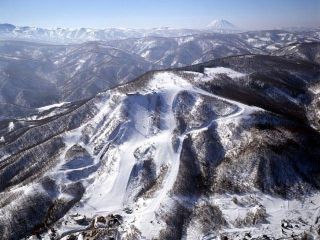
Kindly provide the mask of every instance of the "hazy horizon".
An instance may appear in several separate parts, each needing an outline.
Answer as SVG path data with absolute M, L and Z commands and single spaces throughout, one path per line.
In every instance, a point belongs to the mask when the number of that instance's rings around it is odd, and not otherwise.
M 64 0 L 49 1 L 31 0 L 27 1 L 19 0 L 2 0 L 0 3 L 0 23 L 8 23 L 20 26 L 30 26 L 46 28 L 78 28 L 85 27 L 101 29 L 102 28 L 133 28 L 133 29 L 166 27 L 179 28 L 202 28 L 206 26 L 214 19 L 224 19 L 232 23 L 242 29 L 272 29 L 290 27 L 320 27 L 320 0 L 311 0 L 307 1 L 293 0 L 286 0 L 280 1 L 274 0 L 261 2 L 261 1 L 246 0 L 242 1 L 230 0 L 224 1 L 204 0 L 200 1 L 190 0 L 163 1 L 147 0 L 127 1 L 129 0 L 111 1 L 91 0 L 93 1 L 77 0 L 62 1 Z

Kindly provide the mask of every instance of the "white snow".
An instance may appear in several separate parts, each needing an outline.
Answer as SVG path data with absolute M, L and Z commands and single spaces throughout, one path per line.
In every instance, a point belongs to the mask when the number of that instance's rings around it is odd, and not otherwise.
M 39 111 L 40 112 L 41 112 L 54 108 L 60 107 L 64 105 L 65 104 L 70 103 L 68 102 L 62 102 L 58 103 L 50 105 L 44 106 L 36 109 Z
M 61 182 L 67 184 L 69 180 L 65 178 L 65 169 L 60 168 L 65 162 L 64 155 L 74 144 L 78 144 L 85 148 L 94 159 L 93 165 L 100 163 L 101 165 L 99 170 L 83 181 L 86 191 L 80 203 L 71 209 L 64 219 L 68 219 L 73 215 L 77 213 L 91 217 L 113 213 L 120 213 L 124 218 L 123 228 L 128 230 L 132 224 L 139 229 L 145 239 L 149 239 L 158 234 L 161 229 L 165 227 L 165 222 L 158 222 L 157 215 L 161 209 L 169 208 L 174 200 L 169 196 L 176 180 L 180 164 L 180 157 L 183 141 L 187 134 L 197 134 L 208 129 L 213 123 L 217 123 L 217 130 L 227 154 L 231 154 L 234 147 L 227 137 L 229 133 L 225 129 L 225 124 L 233 124 L 237 126 L 241 119 L 247 118 L 253 113 L 262 109 L 244 104 L 215 95 L 197 87 L 192 84 L 175 73 L 167 72 L 157 72 L 151 81 L 138 92 L 123 93 L 112 90 L 100 94 L 96 104 L 97 111 L 94 117 L 81 127 L 64 134 L 64 139 L 66 146 L 64 151 L 61 155 L 61 164 L 54 169 L 50 176 Z M 228 103 L 237 106 L 237 110 L 228 112 L 219 118 L 213 120 L 205 126 L 192 129 L 178 136 L 179 144 L 177 151 L 173 149 L 172 140 L 173 132 L 176 127 L 176 123 L 173 111 L 173 104 L 175 98 L 180 91 L 187 91 L 196 95 L 205 95 Z M 149 153 L 153 160 L 158 175 L 162 166 L 166 166 L 167 170 L 159 188 L 148 198 L 139 198 L 135 202 L 131 197 L 135 190 L 128 188 L 130 175 L 134 166 L 140 159 L 136 159 L 134 155 L 137 149 L 142 149 L 142 153 L 151 146 L 153 150 Z M 256 227 L 240 229 L 234 228 L 232 225 L 236 218 L 244 217 L 248 211 L 255 211 L 258 206 L 240 207 L 230 201 L 233 196 L 224 196 L 214 195 L 210 201 L 221 208 L 227 220 L 231 224 L 232 229 L 222 229 L 232 234 L 247 230 L 258 231 Z M 219 67 L 215 68 L 206 68 L 204 74 L 194 73 L 195 81 L 207 81 L 221 74 L 225 74 L 231 78 L 241 78 L 247 75 L 228 68 Z M 268 200 L 267 196 L 260 196 L 257 201 L 269 208 L 270 221 L 275 222 L 285 214 L 280 207 L 276 207 L 278 203 L 275 199 Z M 161 123 L 157 129 L 153 129 L 152 114 L 152 105 L 157 97 L 161 97 L 163 104 L 167 106 L 165 110 L 160 111 Z M 71 222 L 58 229 L 58 233 L 81 228 Z M 81 137 L 85 131 L 91 137 L 87 143 L 82 142 Z M 133 210 L 133 214 L 127 214 L 123 211 L 126 206 Z M 198 233 L 193 229 L 189 229 L 190 235 Z M 275 230 L 277 223 L 269 231 Z M 99 148 L 98 152 L 94 153 L 97 146 Z M 275 206 L 271 206 L 274 202 Z
M 13 124 L 15 123 L 11 122 L 8 124 L 8 130 L 9 132 L 13 130 L 14 130 L 15 125 Z
M 220 29 L 235 29 L 236 27 L 236 26 L 229 22 L 223 19 L 216 19 L 218 20 L 214 20 L 207 25 L 207 28 Z
M 274 45 L 270 45 L 266 47 L 266 49 L 271 50 L 277 50 L 280 48 Z
M 145 58 L 148 57 L 149 53 L 150 55 L 150 50 L 148 50 L 144 52 L 141 54 L 141 57 Z
M 258 41 L 254 38 L 248 38 L 245 40 L 249 43 L 253 43 Z
M 292 46 L 291 46 L 287 49 L 290 51 L 296 48 L 298 46 L 296 45 Z
M 76 66 L 75 71 L 77 71 L 81 69 L 83 65 L 86 61 L 85 59 L 79 59 L 77 63 L 77 68 Z
M 217 77 L 221 74 L 227 75 L 228 77 L 233 78 L 241 78 L 245 76 L 246 76 L 246 74 L 235 71 L 229 68 L 221 67 L 217 67 L 213 68 L 205 68 L 205 69 L 204 73 L 208 76 L 212 78 L 213 76 L 213 78 Z M 205 81 L 210 80 L 212 80 L 209 78 L 203 78 Z
M 315 224 L 319 212 L 320 196 L 317 194 L 305 197 L 303 200 L 288 200 L 274 197 L 258 192 L 254 193 L 241 195 L 215 195 L 211 197 L 209 201 L 220 208 L 224 216 L 231 226 L 219 231 L 221 233 L 230 233 L 233 239 L 238 240 L 243 239 L 245 232 L 250 232 L 253 238 L 263 235 L 271 235 L 277 238 L 282 238 L 284 234 L 290 237 L 292 233 L 297 234 L 302 233 L 305 231 L 309 231 L 311 226 Z M 266 209 L 268 223 L 260 225 L 252 226 L 248 228 L 237 228 L 231 225 L 235 224 L 236 219 L 242 219 L 250 212 L 254 211 L 261 206 Z M 293 229 L 282 231 L 281 224 L 282 220 L 288 220 L 294 223 L 294 227 Z M 240 202 L 244 203 L 243 205 L 239 205 L 234 202 L 235 197 L 239 203 Z
M 80 144 L 81 132 L 91 129 L 95 132 L 91 137 L 88 145 L 84 146 L 89 152 L 98 144 L 103 144 L 101 151 L 95 157 L 95 163 L 99 162 L 103 151 L 108 149 L 107 158 L 103 168 L 92 176 L 93 183 L 88 186 L 85 194 L 80 202 L 80 207 L 71 209 L 70 214 L 79 213 L 88 216 L 93 216 L 110 213 L 121 212 L 122 215 L 126 215 L 126 223 L 134 223 L 148 240 L 163 227 L 161 223 L 155 226 L 151 223 L 155 221 L 157 212 L 165 202 L 170 202 L 169 192 L 172 188 L 177 177 L 180 163 L 180 153 L 183 141 L 187 134 L 196 134 L 207 129 L 214 122 L 236 119 L 241 116 L 245 117 L 258 109 L 215 95 L 193 86 L 191 83 L 173 73 L 167 72 L 160 72 L 155 74 L 154 79 L 138 93 L 122 94 L 113 91 L 102 94 L 105 98 L 97 106 L 99 111 L 94 118 L 84 126 L 66 134 L 65 141 L 67 146 L 66 151 L 74 144 Z M 172 109 L 174 100 L 178 93 L 185 90 L 190 91 L 191 93 L 204 95 L 225 101 L 238 107 L 238 111 L 214 120 L 206 126 L 189 131 L 178 137 L 180 143 L 177 151 L 173 150 L 172 141 L 173 132 L 176 127 L 176 123 Z M 147 199 L 139 198 L 137 202 L 133 202 L 129 195 L 135 193 L 127 188 L 131 171 L 138 160 L 134 157 L 134 152 L 140 147 L 145 148 L 149 146 L 154 146 L 152 154 L 158 173 L 163 165 L 169 167 L 160 188 L 156 191 L 155 195 Z M 166 110 L 161 112 L 161 124 L 157 131 L 149 129 L 152 125 L 149 105 L 156 96 L 161 96 L 167 106 Z M 221 74 L 225 74 L 233 78 L 241 77 L 246 75 L 227 68 L 207 68 L 204 74 L 195 75 L 201 80 Z M 118 132 L 124 131 L 119 142 L 115 143 L 113 139 L 107 139 L 119 123 L 121 127 Z M 135 211 L 132 215 L 127 215 L 122 211 L 127 205 Z M 127 116 L 123 118 L 121 109 L 127 109 Z M 59 230 L 63 231 L 75 227 L 71 225 Z M 99 131 L 93 130 L 99 126 Z

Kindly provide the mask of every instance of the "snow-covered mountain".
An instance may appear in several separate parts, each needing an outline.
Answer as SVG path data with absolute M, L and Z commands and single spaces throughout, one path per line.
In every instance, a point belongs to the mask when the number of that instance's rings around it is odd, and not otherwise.
M 297 59 L 301 59 L 313 62 L 320 64 L 320 42 L 307 42 L 303 43 L 294 43 L 279 49 L 279 50 L 273 52 L 272 54 L 278 56 L 283 56 L 288 58 Z
M 320 68 L 314 63 L 297 59 L 249 54 L 224 58 L 175 70 L 155 71 L 149 72 L 131 82 L 100 93 L 92 98 L 72 103 L 62 103 L 41 108 L 32 117 L 0 121 L 0 235 L 2 239 L 18 239 L 26 237 L 45 239 L 233 239 L 285 239 L 293 236 L 298 239 L 318 238 L 320 193 L 320 159 L 319 84 Z
M 221 19 L 223 20 L 214 20 L 205 27 L 204 28 L 196 29 L 186 28 L 184 29 L 165 27 L 146 29 L 113 28 L 98 29 L 90 28 L 79 28 L 75 29 L 67 28 L 60 28 L 50 29 L 25 26 L 23 27 L 5 23 L 6 24 L 0 24 L 0 40 L 25 40 L 45 43 L 62 44 L 67 44 L 82 43 L 88 41 L 103 41 L 118 40 L 134 38 L 157 37 L 171 38 L 202 34 L 221 33 L 225 34 L 228 33 L 243 33 L 247 31 L 240 29 L 236 26 L 228 21 Z M 280 31 L 293 33 L 304 32 L 306 33 L 319 32 L 319 28 L 314 29 L 304 28 L 299 30 L 295 29 L 291 30 L 282 30 Z
M 0 118 L 25 115 L 34 112 L 33 108 L 64 101 L 73 101 L 92 97 L 97 93 L 104 90 L 132 80 L 149 70 L 179 67 L 195 64 L 227 56 L 247 54 L 279 54 L 280 49 L 285 48 L 297 43 L 319 42 L 320 33 L 316 31 L 302 32 L 290 32 L 276 30 L 272 31 L 260 31 L 232 34 L 213 33 L 209 34 L 198 34 L 190 36 L 172 37 L 147 37 L 105 41 L 95 41 L 78 44 L 61 45 L 57 44 L 46 44 L 33 42 L 4 40 L 0 42 Z M 305 46 L 308 57 L 316 57 L 319 51 L 311 43 Z M 282 51 L 280 55 L 285 55 L 286 51 Z
M 89 42 L 78 45 L 48 45 L 29 42 L 5 41 L 0 42 L 0 80 L 1 84 L 0 91 L 0 102 L 19 106 L 29 108 L 39 107 L 61 101 L 73 101 L 91 97 L 98 92 L 131 80 L 149 70 L 158 68 L 154 64 L 137 55 L 129 53 L 105 44 L 97 42 Z M 9 114 L 11 106 L 7 106 L 6 109 L 2 116 Z
M 240 31 L 234 25 L 224 20 L 214 20 L 207 28 L 199 29 L 181 29 L 165 27 L 160 28 L 142 29 L 111 28 L 102 29 L 84 28 L 75 29 L 65 28 L 48 29 L 42 28 L 24 26 L 26 27 L 17 26 L 10 24 L 0 24 L 0 39 L 15 40 L 25 40 L 49 43 L 61 43 L 65 44 L 74 43 L 79 43 L 87 41 L 103 41 L 124 39 L 131 38 L 139 38 L 151 36 L 156 37 L 178 37 L 204 33 L 221 32 L 226 33 Z
M 238 28 L 233 24 L 226 20 L 222 19 L 216 19 L 218 20 L 214 20 L 207 25 L 207 29 L 208 28 L 219 30 L 234 30 Z
M 0 24 L 0 39 L 28 40 L 40 42 L 57 43 L 62 43 L 66 44 L 71 43 L 79 43 L 87 41 L 102 41 L 123 39 L 130 38 L 138 38 L 150 36 L 169 37 L 176 37 L 188 35 L 197 34 L 205 31 L 194 29 L 180 29 L 165 27 L 160 28 L 142 29 L 111 28 L 102 29 L 86 28 L 73 29 L 67 28 L 63 28 L 49 29 L 24 26 L 26 27 L 15 26 L 11 24 Z

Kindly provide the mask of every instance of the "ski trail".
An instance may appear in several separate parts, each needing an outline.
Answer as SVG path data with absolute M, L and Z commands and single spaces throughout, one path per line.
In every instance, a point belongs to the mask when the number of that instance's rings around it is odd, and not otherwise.
M 166 148 L 167 152 L 172 152 L 169 155 L 171 160 L 170 162 L 171 166 L 168 175 L 164 180 L 162 184 L 162 188 L 158 192 L 156 196 L 150 200 L 144 200 L 144 207 L 142 207 L 137 211 L 135 213 L 141 216 L 136 218 L 141 220 L 137 221 L 137 225 L 144 229 L 144 232 L 150 232 L 146 235 L 152 236 L 153 226 L 151 225 L 146 227 L 150 222 L 154 221 L 156 211 L 161 208 L 161 204 L 168 195 L 169 192 L 173 187 L 178 174 L 183 143 L 186 137 L 190 134 L 198 133 L 206 130 L 210 128 L 214 122 L 223 121 L 229 119 L 237 118 L 242 115 L 250 115 L 251 113 L 262 109 L 255 107 L 249 106 L 226 98 L 210 93 L 202 89 L 188 85 L 182 89 L 183 90 L 207 96 L 229 103 L 229 104 L 237 106 L 237 111 L 225 116 L 213 119 L 212 121 L 205 126 L 199 128 L 195 128 L 188 131 L 179 136 L 178 135 L 179 142 L 179 146 L 176 152 L 173 151 L 173 147 L 171 142 L 168 140 L 166 145 L 161 147 Z M 170 106 L 170 114 L 173 119 L 174 115 L 172 107 L 173 105 L 173 101 L 180 91 L 177 91 L 174 96 L 171 97 Z M 175 129 L 176 126 L 176 122 L 172 121 Z
M 134 214 L 127 215 L 128 222 L 135 222 L 147 232 L 152 231 L 150 223 L 155 219 L 155 214 L 167 197 L 175 182 L 179 171 L 182 148 L 185 138 L 190 134 L 198 133 L 211 127 L 214 122 L 222 121 L 239 117 L 249 115 L 253 112 L 261 109 L 243 104 L 214 94 L 192 85 L 182 78 L 174 74 L 163 73 L 159 73 L 150 84 L 152 86 L 140 92 L 141 99 L 130 96 L 128 98 L 133 105 L 133 110 L 129 105 L 129 117 L 128 121 L 133 124 L 123 128 L 130 129 L 130 138 L 119 144 L 116 144 L 112 152 L 108 152 L 108 158 L 113 158 L 112 172 L 103 173 L 88 188 L 85 195 L 81 201 L 83 203 L 83 207 L 71 210 L 71 212 L 83 213 L 88 216 L 94 216 L 98 214 L 123 211 L 125 206 L 130 206 L 134 208 Z M 205 126 L 191 129 L 178 136 L 179 141 L 178 150 L 174 150 L 172 142 L 172 137 L 177 126 L 173 108 L 174 100 L 181 91 L 187 91 L 217 99 L 238 107 L 236 111 L 224 116 L 213 119 Z M 161 188 L 157 190 L 154 197 L 146 199 L 139 198 L 137 202 L 132 203 L 126 202 L 127 188 L 132 170 L 137 161 L 134 155 L 135 150 L 140 146 L 154 144 L 156 151 L 154 158 L 157 167 L 166 164 L 169 168 L 163 180 Z M 141 103 L 147 99 L 147 95 L 154 92 L 158 95 L 162 96 L 167 107 L 167 110 L 161 113 L 164 127 L 157 133 L 149 135 L 143 131 L 153 123 L 148 120 L 150 116 L 150 110 Z M 113 109 L 110 106 L 111 102 L 107 101 L 108 104 L 104 105 L 99 113 L 95 116 L 94 121 L 100 123 L 107 115 L 109 118 L 117 118 L 116 112 L 120 111 L 119 105 Z M 109 119 L 107 122 L 102 124 L 102 133 L 96 131 L 88 147 L 93 147 L 96 141 L 102 140 L 106 130 L 104 127 L 109 123 Z M 113 141 L 113 139 L 106 141 L 105 145 L 95 159 L 100 158 L 100 153 L 104 151 Z

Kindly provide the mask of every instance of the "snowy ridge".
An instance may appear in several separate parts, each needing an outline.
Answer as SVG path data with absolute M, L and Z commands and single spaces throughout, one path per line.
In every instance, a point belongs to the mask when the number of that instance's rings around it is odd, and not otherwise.
M 267 105 L 258 105 L 259 98 L 251 105 L 243 90 L 237 91 L 243 82 L 253 80 L 249 73 L 227 67 L 205 67 L 200 72 L 186 71 L 157 71 L 148 73 L 131 82 L 101 93 L 91 99 L 75 103 L 62 103 L 45 107 L 30 119 L 25 118 L 6 122 L 4 140 L 0 149 L 0 170 L 5 171 L 0 177 L 0 187 L 8 185 L 0 196 L 0 213 L 8 223 L 6 231 L 20 226 L 20 232 L 30 229 L 29 234 L 33 234 L 34 225 L 50 224 L 50 229 L 43 227 L 39 233 L 43 239 L 68 239 L 72 236 L 80 240 L 90 236 L 94 239 L 111 237 L 125 239 L 220 239 L 225 236 L 231 239 L 242 239 L 249 236 L 259 238 L 265 234 L 272 239 L 293 235 L 301 237 L 305 232 L 316 237 L 318 211 L 314 206 L 319 200 L 316 183 L 306 177 L 316 172 L 317 137 L 302 125 L 273 112 Z M 29 206 L 34 202 L 42 205 L 40 214 L 26 225 L 14 226 L 19 206 Z M 268 90 L 263 98 L 269 96 L 292 102 L 298 108 L 300 103 L 291 93 L 276 89 Z M 225 88 L 235 85 L 234 91 L 222 92 L 219 83 Z M 303 163 L 303 175 L 295 169 Z M 306 154 L 300 147 L 311 147 Z M 260 91 L 258 97 L 265 93 Z M 28 129 L 22 132 L 23 127 Z
M 90 42 L 86 42 L 86 39 L 76 40 L 74 44 L 62 45 L 54 40 L 52 45 L 35 42 L 32 38 L 27 41 L 20 41 L 16 38 L 0 41 L 1 68 L 3 73 L 1 83 L 9 82 L 13 85 L 0 84 L 0 92 L 3 98 L 1 102 L 7 104 L 6 111 L 1 112 L 1 118 L 20 117 L 36 113 L 36 108 L 58 102 L 71 102 L 82 99 L 87 99 L 104 90 L 132 80 L 150 70 L 180 67 L 202 63 L 224 57 L 248 54 L 258 54 L 294 57 L 305 60 L 318 61 L 318 50 L 319 35 L 318 31 L 304 32 L 291 32 L 272 30 L 230 34 L 218 33 L 198 33 L 174 37 L 145 36 L 134 38 L 123 38 L 115 40 L 106 40 L 97 38 Z M 22 72 L 29 75 L 29 80 L 21 81 L 19 77 Z M 297 47 L 291 45 L 298 42 Z M 10 72 L 15 68 L 15 74 Z M 32 58 L 32 62 L 25 61 Z M 6 35 L 0 34 L 0 38 Z M 28 89 L 28 95 L 24 90 Z
M 86 149 L 93 149 L 94 144 L 102 141 L 111 123 L 119 120 L 123 122 L 117 135 L 104 142 L 104 146 L 95 158 L 94 164 L 98 164 L 99 160 L 106 149 L 115 144 L 108 153 L 107 171 L 100 171 L 89 186 L 78 207 L 70 210 L 69 215 L 79 214 L 91 217 L 113 213 L 119 213 L 124 216 L 124 229 L 129 228 L 132 224 L 136 226 L 146 240 L 158 234 L 166 224 L 157 220 L 157 213 L 166 203 L 170 204 L 170 193 L 178 176 L 182 146 L 187 135 L 196 135 L 209 129 L 211 125 L 215 122 L 223 126 L 227 122 L 236 122 L 243 118 L 250 118 L 251 114 L 263 110 L 258 108 L 250 106 L 218 96 L 195 87 L 189 82 L 173 73 L 157 73 L 144 89 L 138 93 L 134 92 L 125 94 L 104 93 L 107 97 L 104 103 L 99 104 L 100 111 L 95 118 L 84 126 L 67 134 L 65 140 L 69 149 L 74 144 L 81 144 L 80 137 L 73 138 L 89 126 L 93 129 L 95 125 L 105 130 L 92 136 L 92 141 L 87 145 L 82 145 Z M 236 110 L 224 116 L 214 119 L 204 126 L 190 130 L 178 136 L 179 147 L 174 150 L 171 139 L 174 131 L 177 127 L 173 111 L 175 98 L 182 91 L 186 91 L 192 94 L 206 96 L 236 106 Z M 161 189 L 157 190 L 151 198 L 139 198 L 136 202 L 130 197 L 132 189 L 128 188 L 131 180 L 130 175 L 138 159 L 135 158 L 135 152 L 141 147 L 150 152 L 157 167 L 157 174 L 159 174 L 162 166 L 167 166 L 168 170 L 163 180 Z M 154 132 L 149 130 L 152 124 L 149 120 L 150 116 L 147 98 L 154 98 L 155 93 L 164 101 L 167 108 L 161 114 L 162 121 L 159 128 Z M 196 81 L 205 81 L 220 74 L 226 74 L 230 77 L 235 78 L 245 77 L 245 74 L 226 68 L 219 67 L 205 70 L 205 74 L 195 74 Z M 123 116 L 118 114 L 119 110 L 128 107 L 127 120 L 120 120 Z M 65 233 L 69 231 L 76 232 L 77 227 L 71 225 L 60 230 Z M 116 104 L 111 100 L 115 98 L 117 102 L 125 102 L 127 106 L 119 105 L 112 110 L 111 105 Z M 112 120 L 101 126 L 100 122 L 107 117 Z M 132 209 L 133 213 L 127 214 L 123 211 L 126 207 Z M 228 210 L 222 206 L 222 212 L 228 215 Z M 186 239 L 193 239 L 193 233 L 189 233 Z M 213 197 L 213 201 L 219 206 L 218 198 Z M 256 231 L 254 227 L 249 229 Z M 248 209 L 244 213 L 252 210 Z M 236 219 L 228 219 L 233 221 Z
M 103 165 L 108 166 L 105 170 L 97 172 L 96 176 L 92 175 L 92 183 L 88 186 L 87 190 L 80 203 L 83 207 L 71 209 L 68 215 L 81 214 L 90 217 L 116 212 L 124 214 L 123 209 L 130 207 L 134 212 L 124 221 L 135 224 L 147 239 L 159 233 L 163 225 L 155 226 L 148 223 L 156 221 L 156 213 L 163 203 L 170 200 L 169 194 L 176 180 L 179 168 L 180 154 L 183 142 L 187 135 L 196 134 L 208 129 L 215 122 L 220 122 L 246 116 L 261 109 L 245 105 L 207 92 L 194 86 L 189 82 L 173 73 L 162 72 L 155 74 L 154 79 L 149 82 L 145 89 L 137 93 L 130 93 L 122 94 L 105 92 L 104 102 L 96 106 L 101 110 L 92 120 L 85 125 L 66 134 L 65 139 L 66 146 L 65 153 L 73 146 L 78 144 L 89 151 L 95 159 L 92 165 Z M 220 118 L 210 121 L 208 125 L 188 131 L 179 136 L 179 147 L 175 151 L 172 144 L 173 131 L 177 128 L 173 110 L 174 99 L 182 91 L 187 91 L 193 94 L 205 96 L 229 103 L 237 107 L 237 110 Z M 162 166 L 168 166 L 168 171 L 162 183 L 162 188 L 158 190 L 152 198 L 145 200 L 140 198 L 137 202 L 133 202 L 128 188 L 130 174 L 137 160 L 134 155 L 136 150 L 142 147 L 148 149 L 151 145 L 153 149 L 152 155 L 156 165 L 158 174 Z M 155 132 L 149 131 L 153 123 L 147 120 L 152 116 L 148 110 L 148 100 L 150 98 L 161 98 L 166 106 L 166 110 L 161 113 L 161 124 Z M 226 73 L 238 78 L 245 75 L 226 68 L 206 69 L 206 74 L 196 74 L 197 81 L 207 81 L 201 78 L 208 78 L 208 74 L 212 76 L 216 74 Z M 94 129 L 99 126 L 103 130 L 95 133 L 87 145 L 81 143 L 81 133 L 90 128 Z M 106 141 L 104 137 L 113 127 L 114 122 L 122 122 L 118 134 Z M 104 146 L 99 153 L 93 153 L 92 148 L 102 142 Z M 128 108 L 128 119 L 122 121 L 123 115 L 118 110 Z M 75 231 L 75 227 L 71 225 L 70 227 L 62 227 L 61 232 Z M 107 148 L 108 158 L 107 163 L 101 163 L 101 159 L 104 155 Z M 64 177 L 59 181 L 68 182 L 65 172 L 63 175 L 53 173 L 58 177 Z M 66 163 L 62 159 L 59 169 Z M 122 102 L 120 106 L 115 107 L 117 102 Z M 100 123 L 105 119 L 110 119 L 106 122 Z M 127 106 L 122 105 L 124 101 Z M 117 99 L 114 103 L 112 99 Z
M 122 39 L 131 38 L 137 38 L 151 36 L 173 37 L 189 35 L 198 33 L 202 33 L 203 31 L 195 29 L 181 29 L 165 27 L 146 29 L 117 28 L 106 28 L 102 29 L 88 28 L 77 28 L 73 29 L 69 28 L 55 28 L 49 29 L 34 27 L 24 27 L 11 25 L 11 24 L 0 24 L 1 39 L 16 39 L 33 40 L 41 42 L 50 42 L 71 43 L 75 43 L 89 41 L 101 40 L 101 41 Z M 10 25 L 10 27 L 6 26 Z

